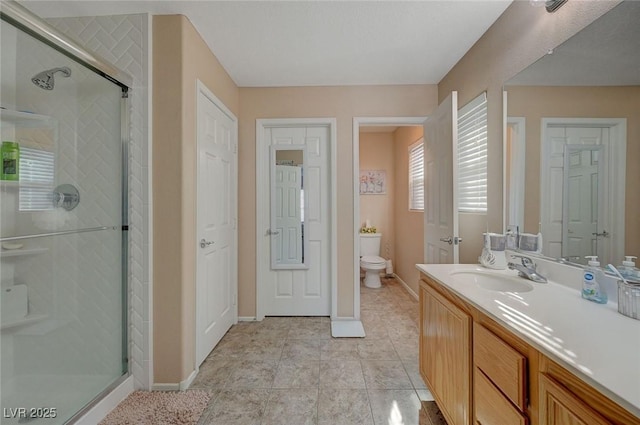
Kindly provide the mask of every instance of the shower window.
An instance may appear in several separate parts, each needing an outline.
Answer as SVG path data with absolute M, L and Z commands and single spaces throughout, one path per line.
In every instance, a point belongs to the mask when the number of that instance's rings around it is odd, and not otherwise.
M 54 153 L 45 150 L 28 148 L 23 147 L 20 152 L 20 162 L 19 166 L 20 174 L 19 205 L 19 211 L 44 211 L 54 209 L 53 205 L 52 194 L 54 179 L 55 160 Z

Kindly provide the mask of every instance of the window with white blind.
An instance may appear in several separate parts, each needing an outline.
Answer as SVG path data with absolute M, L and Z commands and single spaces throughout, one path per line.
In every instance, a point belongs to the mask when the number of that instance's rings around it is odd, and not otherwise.
M 54 156 L 53 152 L 43 150 L 21 147 L 20 151 L 19 174 L 20 178 L 19 201 L 19 211 L 41 211 L 53 209 L 52 196 L 52 192 L 54 180 Z
M 409 209 L 424 211 L 424 139 L 421 139 L 409 147 Z
M 487 101 L 485 92 L 467 104 L 458 111 L 458 212 L 482 213 L 487 211 Z

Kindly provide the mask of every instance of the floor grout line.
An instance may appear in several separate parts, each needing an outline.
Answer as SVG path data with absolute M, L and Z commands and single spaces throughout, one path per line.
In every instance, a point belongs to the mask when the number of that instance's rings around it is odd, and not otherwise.
M 314 392 L 305 391 L 315 396 L 315 406 L 308 413 L 315 416 L 315 424 L 320 423 L 321 415 L 328 406 L 321 405 L 321 394 L 328 396 L 332 392 L 331 383 L 327 382 L 323 385 L 322 364 L 328 362 L 349 362 L 356 359 L 364 386 L 357 389 L 346 381 L 348 388 L 334 388 L 333 391 L 360 392 L 366 397 L 366 408 L 371 418 L 371 424 L 375 423 L 374 410 L 381 414 L 379 405 L 374 409 L 371 393 L 375 391 L 377 400 L 381 397 L 385 400 L 385 392 L 396 391 L 411 400 L 417 399 L 422 404 L 416 385 L 409 372 L 409 363 L 415 361 L 411 355 L 413 344 L 403 344 L 412 338 L 415 330 L 415 338 L 419 337 L 418 323 L 413 316 L 418 313 L 417 302 L 402 292 L 407 290 L 392 280 L 384 283 L 381 289 L 374 291 L 361 287 L 362 320 L 365 327 L 376 326 L 375 336 L 355 340 L 353 346 L 330 345 L 330 341 L 338 341 L 342 339 L 326 338 L 324 333 L 330 332 L 330 321 L 319 318 L 267 318 L 262 322 L 246 322 L 252 325 L 234 328 L 226 335 L 227 343 L 223 351 L 233 357 L 232 370 L 222 386 L 209 389 L 217 392 L 207 405 L 199 424 L 218 423 L 220 416 L 212 418 L 214 407 L 223 391 L 255 390 L 259 387 L 229 388 L 234 375 L 244 360 L 256 361 L 255 352 L 275 353 L 271 348 L 276 345 L 281 347 L 273 359 L 273 377 L 265 391 L 263 409 L 258 423 L 265 423 L 269 409 L 276 408 L 275 397 L 282 403 L 287 392 L 295 394 L 297 390 L 314 389 Z M 304 378 L 308 372 L 306 363 L 296 368 L 296 363 L 310 361 L 318 366 L 317 382 L 311 386 L 304 385 Z M 244 347 L 247 339 L 262 344 L 252 353 Z M 369 383 L 365 375 L 365 364 L 372 363 L 369 373 L 373 380 Z M 312 346 L 310 353 L 318 352 L 311 361 L 305 353 Z M 385 380 L 384 366 L 396 369 L 386 373 L 391 379 Z M 281 369 L 285 363 L 293 365 L 290 372 Z M 276 380 L 280 375 L 283 383 L 276 389 Z M 251 375 L 238 375 L 250 383 Z M 355 371 L 354 363 L 345 370 Z M 196 388 L 206 387 L 206 380 Z M 257 367 L 256 371 L 265 371 L 265 367 Z M 294 377 L 288 378 L 286 373 L 292 373 Z M 406 378 L 409 383 L 399 385 Z M 373 341 L 363 346 L 359 343 Z M 295 341 L 315 341 L 309 343 Z M 327 355 L 323 357 L 325 347 Z M 361 352 L 361 347 L 367 351 Z M 388 386 L 399 388 L 384 388 Z

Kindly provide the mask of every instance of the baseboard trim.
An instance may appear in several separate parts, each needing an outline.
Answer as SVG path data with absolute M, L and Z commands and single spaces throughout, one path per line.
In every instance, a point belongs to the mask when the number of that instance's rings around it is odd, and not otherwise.
M 152 385 L 151 390 L 154 391 L 179 391 L 180 389 L 180 383 L 157 383 Z
M 403 280 L 395 273 L 393 275 L 395 279 L 396 279 L 402 284 L 412 297 L 416 299 L 417 300 L 419 300 L 419 297 L 417 293 L 410 287 L 409 287 L 407 283 Z
M 239 322 L 252 321 L 256 321 L 256 317 L 254 316 L 239 316 L 238 319 Z
M 332 337 L 337 338 L 350 338 L 365 337 L 365 333 L 363 325 L 361 321 L 352 319 L 350 320 L 331 320 L 331 329 Z
M 192 372 L 187 379 L 182 381 L 180 384 L 179 389 L 183 391 L 188 389 L 191 384 L 194 380 L 199 370 L 198 369 L 193 371 Z
M 110 412 L 131 393 L 134 391 L 134 381 L 132 376 L 130 376 L 119 385 L 92 408 L 75 422 L 76 425 L 95 425 L 104 419 L 107 415 Z

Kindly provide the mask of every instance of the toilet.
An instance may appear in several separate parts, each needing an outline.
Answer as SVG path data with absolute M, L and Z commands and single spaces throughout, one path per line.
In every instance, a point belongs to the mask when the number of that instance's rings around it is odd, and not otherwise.
M 365 273 L 364 283 L 367 288 L 381 288 L 381 282 L 379 273 L 386 268 L 386 260 L 378 255 L 380 254 L 381 233 L 360 233 L 360 267 Z

